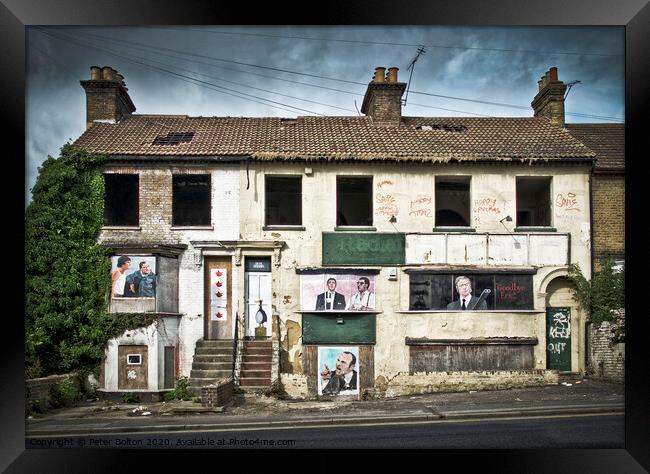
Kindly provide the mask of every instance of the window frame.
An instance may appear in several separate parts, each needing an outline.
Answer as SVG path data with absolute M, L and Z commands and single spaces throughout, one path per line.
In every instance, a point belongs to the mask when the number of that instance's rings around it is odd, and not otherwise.
M 433 192 L 434 204 L 433 208 L 434 222 L 434 230 L 441 231 L 439 230 L 452 231 L 472 231 L 474 228 L 472 224 L 472 191 L 473 175 L 436 175 L 434 178 L 434 188 Z M 439 224 L 437 215 L 438 211 L 438 180 L 444 180 L 445 178 L 450 179 L 450 183 L 454 181 L 454 179 L 460 181 L 459 178 L 468 179 L 468 196 L 467 211 L 468 221 L 467 225 L 459 225 Z
M 171 225 L 172 229 L 185 229 L 189 228 L 202 229 L 212 229 L 213 223 L 212 213 L 213 209 L 213 198 L 214 194 L 213 189 L 213 180 L 212 173 L 208 172 L 202 173 L 172 173 L 172 183 L 171 190 L 172 188 L 171 205 L 172 209 L 171 216 Z M 202 223 L 186 224 L 176 223 L 174 218 L 175 214 L 175 182 L 174 184 L 175 179 L 182 178 L 196 177 L 198 176 L 207 177 L 208 181 L 208 223 Z
M 336 225 L 335 230 L 377 230 L 374 226 L 374 213 L 375 205 L 373 189 L 374 181 L 374 175 L 336 175 L 336 183 L 335 190 L 336 194 L 335 225 Z M 369 180 L 370 184 L 369 199 L 370 208 L 369 209 L 369 224 L 345 224 L 339 223 L 339 207 L 340 203 L 339 196 L 339 179 L 348 179 Z
M 278 229 L 301 230 L 305 230 L 304 224 L 303 188 L 303 174 L 265 174 L 264 179 L 264 199 L 263 214 L 264 212 L 263 221 L 263 229 Z M 268 186 L 268 179 L 298 179 L 300 184 L 299 201 L 299 210 L 300 222 L 296 224 L 272 224 L 268 222 L 268 206 L 269 202 L 268 195 L 269 191 Z
M 105 172 L 103 173 L 104 181 L 104 209 L 103 228 L 110 229 L 110 228 L 133 229 L 139 229 L 140 225 L 140 211 L 141 207 L 140 202 L 140 173 Z M 137 195 L 135 216 L 136 218 L 134 223 L 122 224 L 107 221 L 106 212 L 107 206 L 107 182 L 106 178 L 109 176 L 112 178 L 129 176 L 136 177 L 135 188 L 136 186 L 135 194 Z
M 554 224 L 553 199 L 552 200 L 553 190 L 554 183 L 553 176 L 518 175 L 516 175 L 515 178 L 515 227 L 515 231 L 539 230 L 542 231 L 555 231 Z M 533 180 L 548 180 L 548 224 L 538 225 L 540 224 L 526 225 L 521 225 L 519 222 L 519 210 L 518 187 L 519 180 L 527 181 L 526 180 L 534 181 Z

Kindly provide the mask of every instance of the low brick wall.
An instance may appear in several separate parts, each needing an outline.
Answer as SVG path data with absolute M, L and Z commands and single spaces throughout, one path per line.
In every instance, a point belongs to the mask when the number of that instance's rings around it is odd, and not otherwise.
M 292 398 L 301 399 L 308 398 L 308 391 L 307 376 L 300 374 L 296 374 L 280 373 L 280 381 L 286 393 Z
M 50 391 L 52 386 L 62 380 L 71 378 L 78 392 L 80 389 L 80 381 L 78 376 L 75 373 L 71 374 L 56 375 L 34 379 L 29 379 L 25 381 L 25 398 L 27 403 L 39 401 L 46 408 L 51 406 Z
M 201 388 L 201 398 L 202 406 L 211 408 L 223 406 L 232 399 L 234 386 L 232 378 L 231 380 L 214 385 L 205 386 Z
M 609 322 L 604 322 L 599 325 L 591 324 L 588 330 L 588 337 L 589 357 L 588 364 L 589 374 L 591 377 L 613 382 L 624 383 L 625 351 L 625 342 L 615 343 L 610 341 L 611 327 Z
M 559 377 L 557 372 L 544 370 L 527 370 L 521 371 L 441 372 L 426 372 L 410 374 L 399 374 L 389 380 L 382 376 L 377 377 L 372 395 L 379 397 L 389 397 L 418 394 L 446 392 L 460 392 L 472 390 L 498 390 L 555 384 L 559 383 Z

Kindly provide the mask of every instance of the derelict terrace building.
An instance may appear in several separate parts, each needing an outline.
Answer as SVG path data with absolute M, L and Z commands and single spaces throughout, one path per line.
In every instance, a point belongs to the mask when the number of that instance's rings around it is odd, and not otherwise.
M 291 397 L 322 395 L 322 371 L 333 366 L 328 351 L 352 353 L 359 384 L 343 394 L 386 396 L 442 390 L 534 385 L 557 381 L 560 372 L 585 372 L 585 316 L 572 298 L 566 275 L 569 263 L 578 263 L 589 279 L 591 266 L 590 179 L 595 153 L 564 127 L 564 84 L 553 67 L 541 78 L 531 118 L 402 117 L 401 101 L 406 85 L 398 81 L 397 68 L 377 68 L 367 89 L 360 117 L 247 118 L 136 114 L 122 77 L 110 68 L 91 67 L 91 80 L 80 81 L 87 95 L 87 129 L 73 146 L 111 155 L 104 171 L 106 187 L 105 223 L 98 242 L 115 249 L 111 312 L 154 312 L 156 323 L 109 341 L 99 377 L 101 390 L 159 392 L 173 387 L 175 377 L 186 375 L 195 394 L 204 385 L 230 376 L 243 388 L 267 387 L 278 379 Z M 130 286 L 139 263 L 148 261 L 155 275 L 155 296 L 143 296 Z M 467 276 L 475 298 L 466 310 L 449 309 L 460 298 L 455 282 L 458 276 Z M 345 304 L 335 306 L 327 291 L 332 278 Z M 128 256 L 132 262 L 124 278 L 117 267 L 119 256 Z

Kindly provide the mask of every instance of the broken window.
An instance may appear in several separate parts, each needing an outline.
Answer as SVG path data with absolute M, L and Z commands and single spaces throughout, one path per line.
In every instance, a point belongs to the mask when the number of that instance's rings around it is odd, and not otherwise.
M 551 226 L 551 177 L 536 178 L 524 177 L 516 177 L 516 204 L 517 208 L 516 215 L 517 219 L 516 226 L 521 227 L 527 226 L 538 227 Z
M 265 176 L 265 221 L 266 225 L 302 225 L 302 176 L 284 176 L 280 177 L 270 176 Z
M 373 222 L 372 177 L 339 177 L 337 179 L 337 226 L 372 226 Z
M 172 219 L 172 226 L 209 226 L 211 222 L 211 179 L 210 175 L 174 175 L 173 179 L 172 202 L 173 200 Z
M 152 144 L 155 145 L 178 145 L 184 142 L 190 142 L 194 136 L 194 132 L 170 132 L 165 136 L 157 136 L 154 140 Z
M 456 226 L 470 227 L 470 177 L 442 176 L 435 179 L 435 227 Z
M 104 175 L 105 188 L 104 201 L 104 220 L 106 226 L 139 226 L 139 176 L 136 174 L 118 174 L 110 173 Z

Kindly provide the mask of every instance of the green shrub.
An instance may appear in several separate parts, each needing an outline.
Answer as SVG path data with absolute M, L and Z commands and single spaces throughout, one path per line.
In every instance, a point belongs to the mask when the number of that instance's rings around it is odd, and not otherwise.
M 186 401 L 192 399 L 187 389 L 189 382 L 188 377 L 184 376 L 179 376 L 176 380 L 175 388 L 169 392 L 165 394 L 163 398 L 165 401 L 180 400 L 184 400 Z
M 606 321 L 613 321 L 616 317 L 614 311 L 625 307 L 625 271 L 615 272 L 613 268 L 613 260 L 606 260 L 602 262 L 600 271 L 594 272 L 590 281 L 585 278 L 579 266 L 575 264 L 569 267 L 568 279 L 575 284 L 574 298 L 584 310 L 589 313 L 590 321 L 596 324 Z
M 131 392 L 127 392 L 122 394 L 121 398 L 123 403 L 131 404 L 132 403 L 140 403 L 140 396 Z
M 80 394 L 72 379 L 70 378 L 66 378 L 57 382 L 50 387 L 50 405 L 55 408 L 70 406 L 78 399 Z
M 39 415 L 45 413 L 45 408 L 44 404 L 41 400 L 38 399 L 34 400 L 29 400 L 26 404 L 25 411 L 26 417 Z

